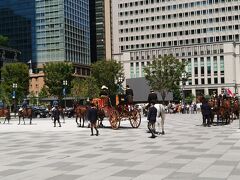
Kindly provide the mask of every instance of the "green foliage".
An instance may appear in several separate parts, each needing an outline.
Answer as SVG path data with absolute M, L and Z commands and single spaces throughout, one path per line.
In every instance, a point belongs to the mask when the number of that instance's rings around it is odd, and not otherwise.
M 97 84 L 97 80 L 90 76 L 85 79 L 75 78 L 72 82 L 72 87 L 71 92 L 72 96 L 76 97 L 80 97 L 84 98 L 88 97 L 91 98 L 98 97 L 99 95 L 100 90 Z
M 33 91 L 31 91 L 29 95 L 29 104 L 32 105 L 36 105 L 37 103 L 37 95 L 36 97 Z
M 180 102 L 182 99 L 181 91 L 180 88 L 176 88 L 172 90 L 173 96 L 173 100 L 177 102 Z
M 123 67 L 121 63 L 117 62 L 114 60 L 104 61 L 104 60 L 102 61 L 98 61 L 92 65 L 92 68 L 91 75 L 96 81 L 98 88 L 100 89 L 102 85 L 104 85 L 108 87 L 110 95 L 114 95 L 117 94 L 118 88 L 117 81 L 120 76 L 123 76 Z
M 71 82 L 73 78 L 72 74 L 73 70 L 73 66 L 71 63 L 61 62 L 51 62 L 46 64 L 45 64 L 43 70 L 45 74 L 45 84 L 47 87 L 49 95 L 56 96 L 61 99 L 63 98 L 63 81 L 65 81 L 66 80 L 68 84 L 66 87 L 66 93 L 70 93 L 71 86 Z
M 193 101 L 195 97 L 193 94 L 188 95 L 185 99 L 185 101 L 187 104 L 191 104 Z
M 38 95 L 40 99 L 43 98 L 49 97 L 48 96 L 48 90 L 46 86 L 45 84 L 41 90 Z
M 15 83 L 17 84 L 16 93 L 16 98 L 19 102 L 20 101 L 27 96 L 29 88 L 29 80 L 28 67 L 26 64 L 20 63 L 13 63 L 9 64 L 5 64 L 2 68 L 1 70 L 2 72 L 2 76 L 3 80 L 1 86 L 1 95 L 3 96 L 2 98 L 6 104 L 7 102 L 8 106 L 12 101 L 13 83 Z
M 145 76 L 146 80 L 147 80 L 150 87 L 156 91 L 160 92 L 161 95 L 164 102 L 166 96 L 168 92 L 172 91 L 173 89 L 177 89 L 179 86 L 183 72 L 185 72 L 185 68 L 186 64 L 183 62 L 181 62 L 177 59 L 171 55 L 169 56 L 165 56 L 159 59 L 154 59 L 152 63 L 144 68 Z
M 9 41 L 8 37 L 7 37 L 0 35 L 0 45 L 3 46 L 7 46 Z

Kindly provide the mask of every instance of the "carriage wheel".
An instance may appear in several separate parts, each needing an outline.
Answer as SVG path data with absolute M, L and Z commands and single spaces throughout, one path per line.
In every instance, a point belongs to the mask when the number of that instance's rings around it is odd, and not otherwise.
M 109 121 L 111 125 L 112 129 L 118 129 L 120 125 L 120 121 L 118 112 L 115 110 L 113 110 L 109 115 Z
M 141 116 L 139 111 L 135 109 L 134 109 L 131 114 L 131 117 L 129 118 L 131 126 L 134 128 L 138 128 L 140 126 L 141 122 Z

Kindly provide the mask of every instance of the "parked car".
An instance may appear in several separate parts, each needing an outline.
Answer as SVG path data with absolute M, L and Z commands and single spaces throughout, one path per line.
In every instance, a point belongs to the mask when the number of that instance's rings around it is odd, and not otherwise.
M 32 114 L 33 118 L 45 118 L 49 117 L 49 112 L 47 108 L 40 106 L 33 106 L 32 109 Z

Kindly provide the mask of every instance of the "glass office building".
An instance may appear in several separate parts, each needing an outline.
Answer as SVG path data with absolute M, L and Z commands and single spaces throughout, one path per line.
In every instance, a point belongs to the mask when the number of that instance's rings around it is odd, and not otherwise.
M 26 62 L 31 59 L 33 64 L 37 66 L 47 62 L 60 61 L 64 61 L 71 62 L 77 65 L 81 65 L 88 66 L 90 63 L 90 38 L 89 15 L 89 0 L 0 0 L 0 34 L 8 36 L 10 40 L 10 46 L 20 50 L 21 52 L 21 60 Z
M 67 61 L 79 64 L 88 65 L 90 64 L 90 38 L 89 15 L 89 9 L 88 0 L 52 0 L 50 1 L 36 0 L 36 36 L 37 64 L 40 64 L 51 61 Z
M 19 50 L 21 53 L 19 57 L 20 61 L 26 62 L 30 60 L 35 58 L 35 4 L 34 0 L 23 0 L 19 1 L 15 0 L 1 0 L 0 3 L 0 34 L 9 37 L 9 46 Z

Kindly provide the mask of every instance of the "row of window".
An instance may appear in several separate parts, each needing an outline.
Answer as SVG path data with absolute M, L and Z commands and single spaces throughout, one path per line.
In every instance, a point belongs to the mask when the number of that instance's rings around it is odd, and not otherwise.
M 163 18 L 161 19 L 165 20 L 168 19 L 182 18 L 192 16 L 206 15 L 210 14 L 219 13 L 224 13 L 236 11 L 240 10 L 238 5 L 232 6 L 226 6 L 226 5 L 223 7 L 218 7 L 210 9 L 197 10 L 193 11 L 184 12 L 173 14 L 169 14 L 169 9 L 167 12 L 168 15 L 162 16 Z M 146 14 L 151 13 L 149 14 L 162 12 L 165 14 L 167 14 L 163 11 L 161 11 L 161 8 L 163 7 L 152 7 L 152 8 L 132 10 L 128 11 L 122 11 L 118 13 L 119 18 L 120 17 L 127 16 L 139 15 Z M 175 10 L 174 11 L 175 13 Z
M 160 22 L 159 26 L 164 25 L 165 25 L 165 27 L 159 27 L 159 29 L 162 28 L 161 29 L 174 27 L 181 26 L 187 26 L 191 25 L 191 26 L 203 24 L 217 23 L 222 22 L 231 21 L 235 21 L 240 19 L 239 15 L 227 16 L 225 15 L 221 17 L 212 18 L 198 19 L 195 18 L 194 20 L 182 21 L 171 23 L 166 24 L 166 23 L 162 21 L 166 16 L 164 15 L 162 16 L 155 16 L 140 18 L 132 19 L 120 20 L 118 24 L 124 26 L 122 25 L 135 24 L 141 24 L 144 22 L 146 22 L 151 23 L 155 21 Z M 240 10 L 240 7 L 239 8 Z
M 120 50 L 122 51 L 134 49 L 154 48 L 161 47 L 181 46 L 186 45 L 200 44 L 209 43 L 222 42 L 235 41 L 239 41 L 239 34 L 235 34 L 237 35 L 232 35 L 211 37 L 199 38 L 182 40 L 166 41 L 162 42 L 146 43 L 136 44 L 128 45 L 124 45 L 120 46 Z
M 189 53 L 193 55 L 196 54 L 203 54 L 202 52 L 210 52 L 210 54 L 217 54 L 222 53 L 224 52 L 223 48 L 223 44 L 210 44 L 206 45 L 198 45 L 194 46 L 178 47 L 165 48 L 157 49 L 151 49 L 139 51 L 136 51 L 130 52 L 130 57 L 136 59 L 136 56 L 142 57 L 140 56 L 144 56 L 146 57 L 141 59 L 143 59 L 147 58 L 148 59 L 153 59 L 156 57 L 161 56 L 159 57 L 169 54 L 174 54 L 172 55 L 180 54 L 180 57 L 182 53 L 186 54 L 190 54 Z M 207 53 L 203 53 L 205 54 Z M 182 56 L 184 56 L 183 54 Z
M 191 2 L 188 3 L 176 4 L 177 2 L 173 5 L 165 6 L 161 7 L 163 8 L 163 11 L 168 10 L 174 9 L 175 11 L 176 9 L 191 8 L 200 6 L 204 6 L 206 5 L 222 3 L 231 2 L 237 2 L 240 0 L 205 0 L 201 1 Z M 172 0 L 147 0 L 143 1 L 137 1 L 125 3 L 122 3 L 118 5 L 118 8 L 124 8 L 142 6 L 151 4 L 160 3 L 162 4 L 164 2 L 169 2 Z
M 194 85 L 203 84 L 204 84 L 224 83 L 224 57 L 222 56 L 219 57 L 215 56 L 213 57 L 209 57 L 203 58 L 205 57 L 190 59 L 192 58 L 187 59 L 188 63 L 188 65 L 187 70 L 190 76 L 188 81 L 188 85 L 193 85 L 192 80 L 194 79 Z M 144 76 L 144 67 L 150 65 L 151 61 L 146 61 L 148 62 L 142 62 L 130 63 L 130 74 L 131 78 L 139 77 Z M 201 78 L 201 82 L 199 82 L 199 78 Z M 207 79 L 207 82 L 205 82 L 205 79 Z M 194 73 L 192 76 L 192 72 Z M 201 64 L 200 65 L 200 66 L 197 65 Z
M 128 36 L 119 38 L 120 43 L 121 42 L 138 41 L 151 39 L 162 38 L 176 37 L 187 36 L 198 35 L 198 36 L 202 34 L 205 35 L 210 33 L 219 32 L 230 31 L 234 30 L 238 30 L 240 29 L 240 25 L 234 25 L 236 26 L 229 25 L 231 26 L 226 26 L 210 28 L 196 29 L 181 31 L 170 32 L 164 33 L 151 34 L 135 36 Z M 231 34 L 235 34 L 236 33 L 236 39 L 239 39 L 238 32 L 236 32 Z M 219 35 L 216 41 L 218 42 L 220 39 Z

